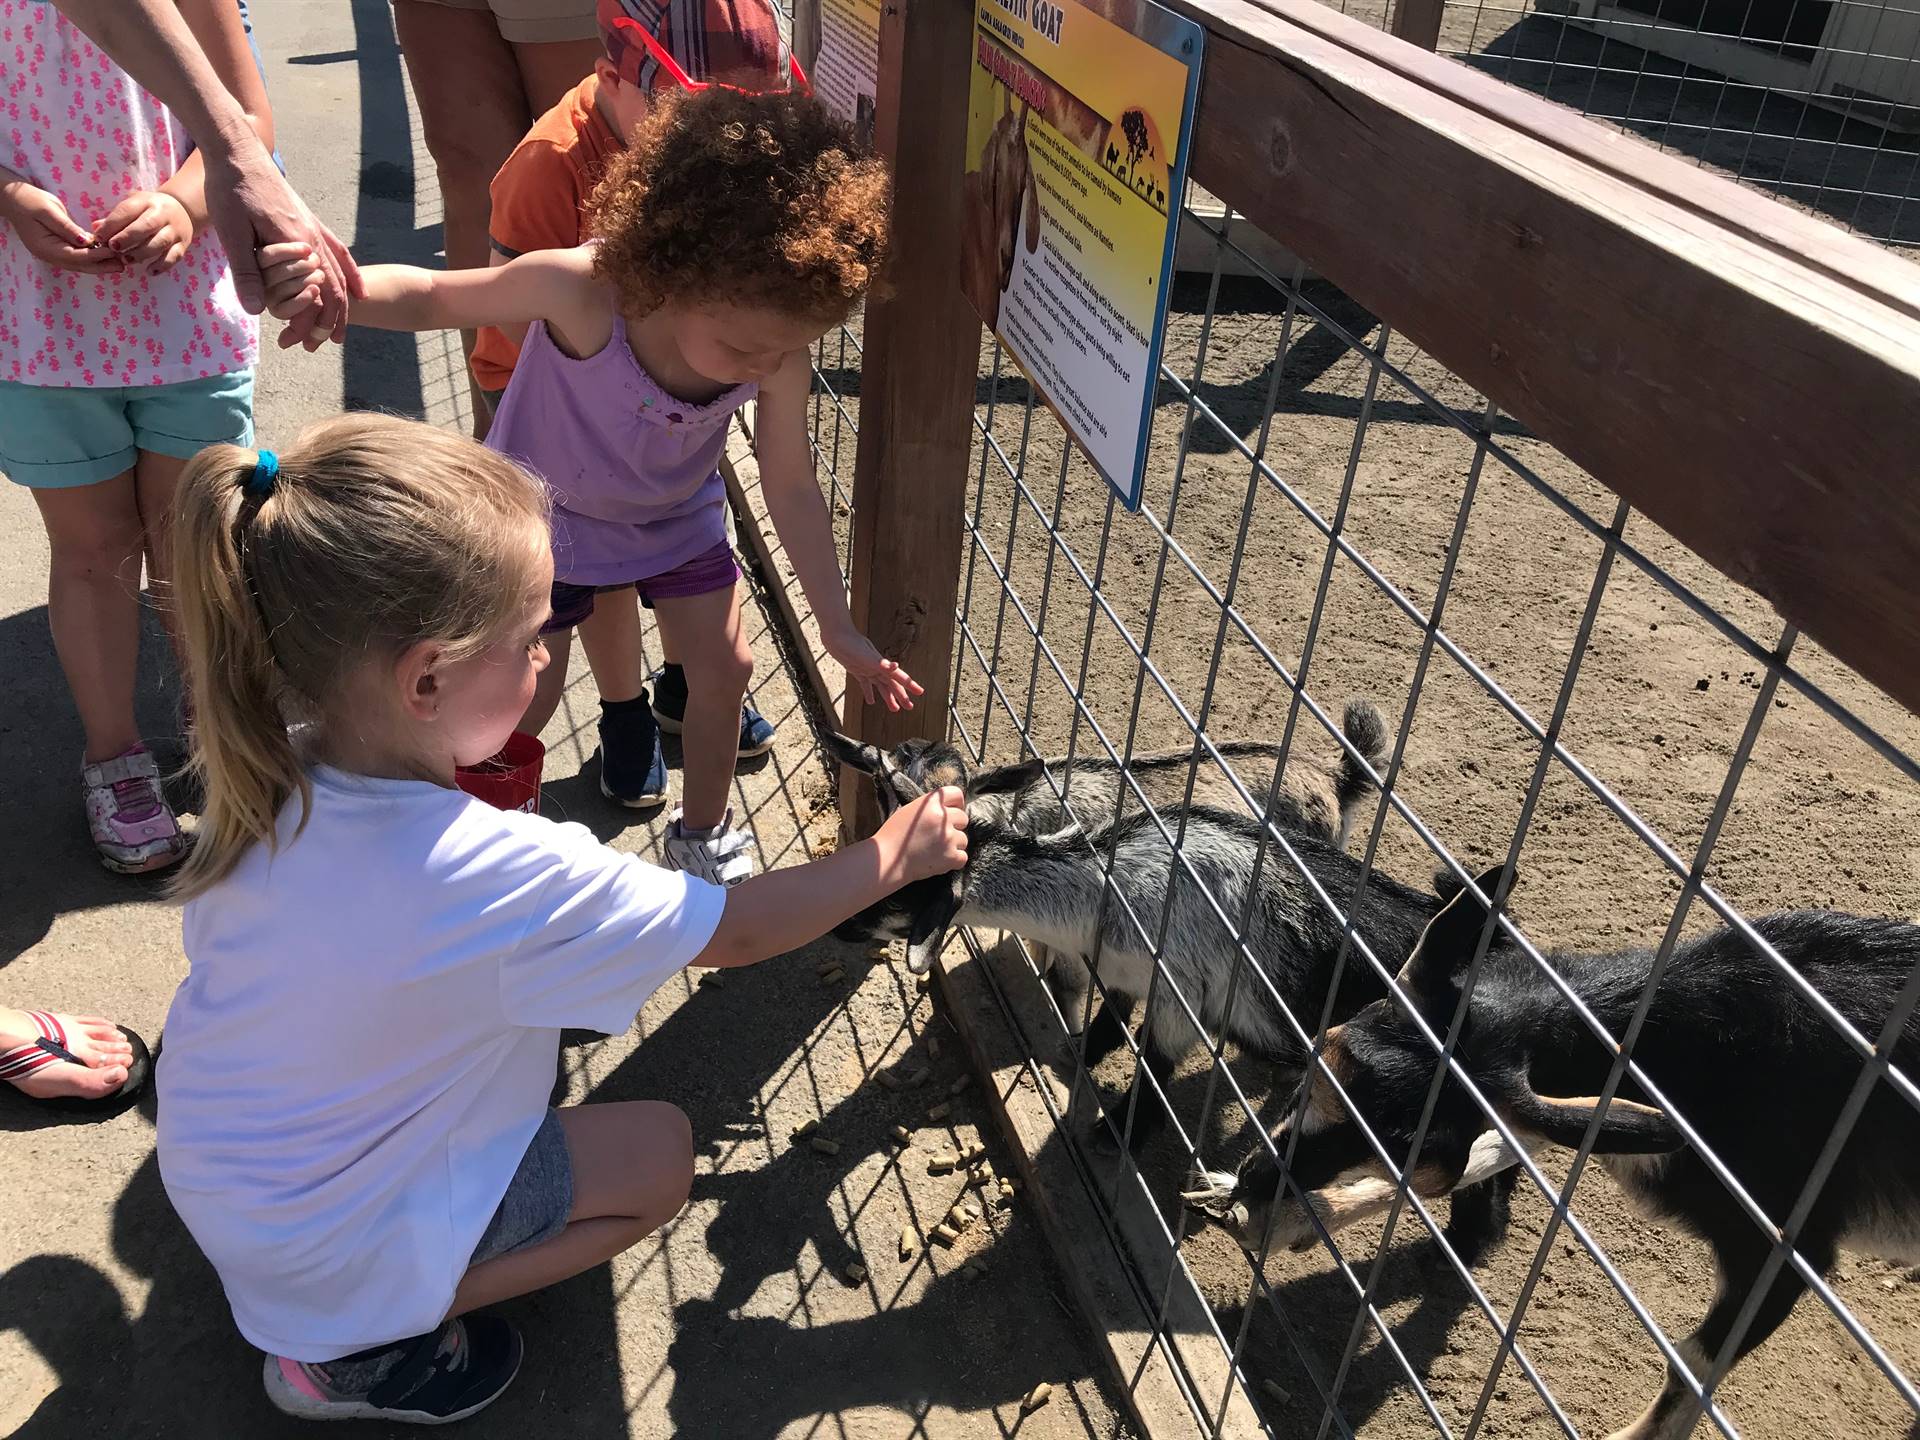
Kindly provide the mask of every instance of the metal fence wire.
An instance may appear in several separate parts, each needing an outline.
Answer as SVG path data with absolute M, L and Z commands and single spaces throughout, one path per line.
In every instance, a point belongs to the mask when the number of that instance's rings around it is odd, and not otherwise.
M 1920 1435 L 1920 1343 L 1911 1196 L 1863 1197 L 1847 1144 L 1912 1143 L 1920 1090 L 1892 1059 L 1920 1001 L 1920 965 L 1870 1017 L 1810 979 L 1755 916 L 1807 906 L 1906 918 L 1920 912 L 1920 729 L 1910 716 L 1327 283 L 1269 269 L 1230 211 L 1190 194 L 1186 214 L 1206 254 L 1176 285 L 1143 508 L 1128 514 L 990 336 L 982 351 L 947 735 L 978 769 L 1041 757 L 1043 791 L 1075 821 L 1044 842 L 1080 859 L 1098 912 L 1086 999 L 1042 982 L 1048 952 L 1015 936 L 967 932 L 1033 1064 L 1069 1155 L 1126 1260 L 1141 1313 L 1177 1372 L 1197 1434 L 1230 1433 L 1234 1384 L 1274 1435 L 1621 1435 L 1666 1440 L 1701 1429 L 1729 1436 Z M 1722 929 L 1758 959 L 1727 1006 L 1773 1006 L 1816 1033 L 1847 1077 L 1782 1206 L 1774 1180 L 1719 1152 L 1663 1086 L 1698 1095 L 1697 1079 L 1644 1070 L 1636 1052 L 1667 1019 L 1654 1001 L 1698 962 L 1689 945 Z M 1664 1109 L 1736 1227 L 1719 1237 L 1759 1278 L 1733 1285 L 1735 1312 L 1688 1340 L 1716 1293 L 1709 1248 L 1674 1216 L 1642 1217 L 1619 1185 L 1662 1163 L 1596 1155 L 1600 1118 L 1561 1147 L 1520 1132 L 1472 1044 L 1482 1009 L 1520 986 L 1557 1019 L 1552 1045 L 1598 1056 L 1600 1111 L 1633 1114 L 1627 1095 Z M 1294 1048 L 1356 1126 L 1349 1169 L 1386 1177 L 1354 1224 L 1322 1195 L 1302 1250 L 1214 1224 L 1180 1192 L 1264 1155 L 1286 1176 L 1275 1213 L 1299 1201 L 1308 1090 L 1267 1052 Z M 1442 1006 L 1418 1006 L 1396 979 L 1407 943 L 1365 921 L 1379 895 L 1426 894 L 1436 868 L 1466 886 L 1491 866 L 1519 875 Z M 1519 1157 L 1505 1238 L 1470 1246 L 1421 1167 L 1462 1103 Z M 1403 1117 L 1384 1124 L 1379 1075 L 1328 1058 L 1345 981 L 1397 995 L 1418 1064 L 1395 1073 Z M 844 533 L 857 413 L 858 329 L 832 334 L 816 351 L 815 453 Z M 1305 1004 L 1259 953 L 1258 877 L 1269 871 L 1301 898 L 1284 925 L 1331 936 L 1335 981 Z M 1337 863 L 1280 798 L 1343 764 L 1366 779 Z M 1811 1216 L 1884 1202 L 1884 1260 L 1802 1244 Z M 1747 1054 L 1723 1062 L 1762 1133 L 1796 1086 Z M 1632 993 L 1603 1008 L 1566 954 L 1638 953 Z M 1107 1056 L 1088 1053 L 1099 1010 L 1145 1021 Z M 1346 701 L 1369 700 L 1384 722 L 1377 747 L 1349 737 Z M 1735 1371 L 1743 1339 L 1804 1288 L 1790 1319 Z M 1238 1009 L 1281 1017 L 1265 1047 L 1218 1021 Z M 1680 1410 L 1630 1426 L 1672 1365 Z M 1224 859 L 1213 838 L 1222 806 L 1252 843 Z M 1146 1064 L 1156 1034 L 1192 1040 L 1167 1068 Z M 1083 762 L 1119 767 L 1118 797 L 1096 789 Z
M 1909 0 L 1372 0 L 1332 0 L 1342 11 L 1384 29 L 1404 5 L 1438 9 L 1438 52 L 1613 125 L 1884 243 L 1908 248 L 1920 241 L 1920 10 Z

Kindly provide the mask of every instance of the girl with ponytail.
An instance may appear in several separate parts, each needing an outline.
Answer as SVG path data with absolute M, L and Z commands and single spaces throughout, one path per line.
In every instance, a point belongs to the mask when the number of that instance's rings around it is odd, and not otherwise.
M 524 712 L 543 668 L 553 575 L 544 489 L 511 461 L 452 433 L 397 419 L 349 415 L 311 427 L 284 453 L 215 446 L 187 466 L 175 518 L 179 615 L 198 710 L 195 760 L 207 791 L 197 845 L 178 877 L 190 971 L 171 1008 L 159 1071 L 159 1165 L 171 1200 L 220 1275 L 241 1333 L 262 1351 L 269 1398 L 294 1416 L 438 1423 L 473 1413 L 499 1395 L 519 1367 L 521 1338 L 505 1320 L 471 1312 L 600 1264 L 660 1226 L 684 1205 L 693 1172 L 689 1122 L 673 1105 L 632 1101 L 547 1109 L 563 1027 L 623 1032 L 652 991 L 684 965 L 744 966 L 802 945 L 909 881 L 955 869 L 965 859 L 964 806 L 952 789 L 897 812 L 877 836 L 822 861 L 753 878 L 730 890 L 605 848 L 583 827 L 489 807 L 454 788 L 454 770 L 495 754 Z

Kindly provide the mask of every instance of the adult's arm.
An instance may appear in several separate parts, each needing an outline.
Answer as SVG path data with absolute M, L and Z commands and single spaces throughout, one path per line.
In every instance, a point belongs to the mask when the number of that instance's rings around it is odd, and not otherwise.
M 242 303 L 252 314 L 263 310 L 265 300 L 256 251 L 268 244 L 299 241 L 309 244 L 322 265 L 321 304 L 295 318 L 290 327 L 311 351 L 328 338 L 343 340 L 349 300 L 360 293 L 358 273 L 346 248 L 310 211 L 279 172 L 240 104 L 221 82 L 173 0 L 51 0 L 57 7 L 178 118 L 204 154 L 208 215 L 225 245 Z

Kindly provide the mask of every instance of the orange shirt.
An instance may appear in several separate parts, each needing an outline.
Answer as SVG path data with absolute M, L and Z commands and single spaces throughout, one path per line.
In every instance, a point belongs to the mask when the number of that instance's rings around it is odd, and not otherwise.
M 511 257 L 533 250 L 574 247 L 582 243 L 585 205 L 609 161 L 626 147 L 597 108 L 598 76 L 590 74 L 535 123 L 501 168 L 491 184 L 490 235 L 494 248 Z M 518 360 L 519 346 L 496 327 L 480 329 L 470 362 L 477 382 L 488 391 L 504 390 Z

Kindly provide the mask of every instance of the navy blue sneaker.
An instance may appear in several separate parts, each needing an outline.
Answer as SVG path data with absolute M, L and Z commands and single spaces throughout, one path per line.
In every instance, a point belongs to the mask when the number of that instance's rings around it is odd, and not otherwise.
M 653 678 L 652 713 L 661 730 L 671 734 L 682 734 L 687 695 L 687 688 L 683 668 L 677 664 L 667 664 Z M 737 754 L 740 759 L 763 755 L 773 747 L 776 733 L 774 725 L 763 717 L 749 700 L 743 704 Z
M 604 796 L 630 808 L 650 808 L 664 803 L 667 795 L 667 773 L 660 740 L 660 729 L 650 711 L 646 690 L 633 700 L 624 702 L 602 702 L 599 726 L 601 757 L 600 787 Z
M 325 1364 L 306 1364 L 270 1354 L 264 1360 L 263 1378 L 270 1401 L 283 1413 L 303 1419 L 328 1421 L 362 1419 L 429 1425 L 445 1424 L 472 1416 L 494 1401 L 515 1378 L 523 1357 L 522 1337 L 508 1321 L 489 1315 L 471 1315 L 450 1321 L 432 1333 Z

